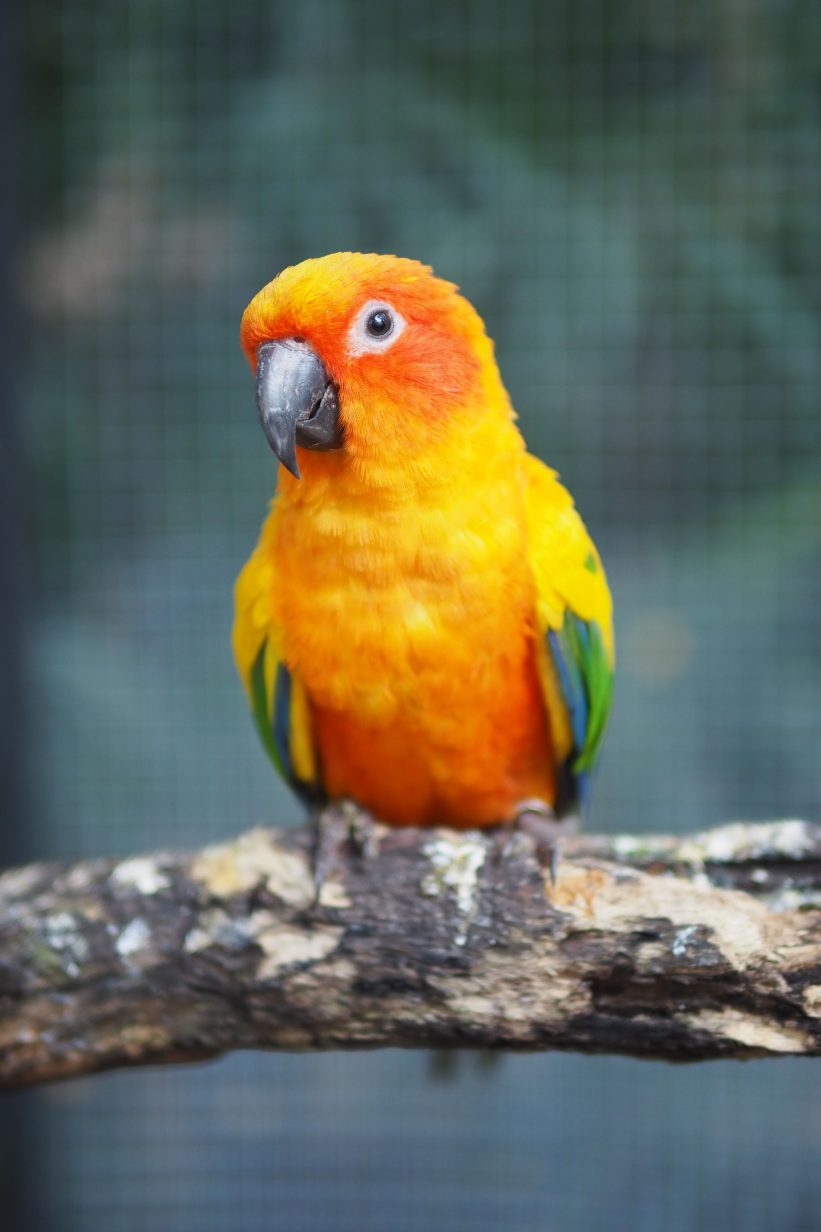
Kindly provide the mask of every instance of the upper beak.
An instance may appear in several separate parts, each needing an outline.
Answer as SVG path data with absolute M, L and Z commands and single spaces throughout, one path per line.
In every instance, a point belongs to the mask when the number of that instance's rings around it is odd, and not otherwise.
M 296 455 L 296 445 L 319 450 L 330 450 L 343 447 L 343 436 L 336 388 L 318 355 L 306 342 L 293 339 L 284 339 L 264 343 L 257 348 L 256 395 L 260 421 L 269 443 L 281 462 L 297 478 L 301 477 Z

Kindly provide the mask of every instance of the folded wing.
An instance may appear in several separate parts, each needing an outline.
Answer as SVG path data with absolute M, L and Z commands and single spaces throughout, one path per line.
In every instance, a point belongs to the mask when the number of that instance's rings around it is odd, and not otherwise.
M 232 639 L 236 664 L 247 693 L 256 725 L 265 748 L 282 777 L 301 798 L 310 803 L 321 801 L 324 797 L 319 764 L 313 734 L 310 707 L 303 687 L 281 659 L 280 636 L 275 617 L 275 589 L 277 582 L 263 539 L 240 573 L 235 588 L 235 615 Z
M 529 554 L 536 586 L 539 669 L 549 721 L 553 754 L 557 762 L 557 808 L 560 815 L 585 806 L 589 782 L 603 739 L 612 699 L 614 664 L 611 597 L 599 555 L 566 489 L 560 484 L 555 473 L 536 458 L 527 455 L 527 511 Z

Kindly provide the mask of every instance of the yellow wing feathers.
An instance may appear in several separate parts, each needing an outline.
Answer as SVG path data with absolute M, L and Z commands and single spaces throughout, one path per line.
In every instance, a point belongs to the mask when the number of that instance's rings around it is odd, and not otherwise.
M 276 640 L 272 617 L 272 598 L 274 582 L 274 570 L 270 554 L 265 550 L 264 535 L 242 569 L 235 584 L 234 595 L 234 620 L 232 634 L 232 644 L 235 661 L 243 684 L 250 696 L 252 669 L 266 641 Z
M 526 453 L 524 458 L 526 473 L 526 513 L 529 555 L 537 593 L 537 612 L 539 628 L 560 630 L 568 609 L 585 621 L 594 620 L 600 627 L 611 666 L 614 660 L 614 647 L 612 623 L 612 600 L 599 554 L 567 490 L 558 479 L 557 473 L 536 457 Z
M 558 803 L 560 812 L 584 804 L 589 774 L 596 760 L 608 718 L 613 688 L 614 648 L 612 621 L 612 601 L 600 557 L 566 489 L 561 485 L 555 472 L 536 458 L 526 454 L 526 514 L 529 557 L 536 588 L 537 653 L 541 683 L 550 725 L 554 756 L 562 771 Z
M 321 794 L 318 763 L 314 741 L 310 706 L 303 684 L 290 673 L 282 660 L 280 631 L 275 616 L 276 575 L 267 537 L 271 519 L 265 524 L 259 543 L 240 573 L 235 586 L 235 615 L 232 637 L 234 656 L 264 746 L 282 775 L 297 792 L 312 798 Z

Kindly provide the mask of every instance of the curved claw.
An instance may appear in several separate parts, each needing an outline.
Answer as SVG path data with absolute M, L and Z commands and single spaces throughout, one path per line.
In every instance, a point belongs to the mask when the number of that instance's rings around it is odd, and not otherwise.
M 558 863 L 558 848 L 560 839 L 577 831 L 578 823 L 577 817 L 569 816 L 559 819 L 550 805 L 540 799 L 525 799 L 516 807 L 511 821 L 504 829 L 517 832 L 527 838 L 532 846 L 534 854 L 540 866 L 548 873 L 551 883 L 555 883 Z
M 319 901 L 324 882 L 333 871 L 343 866 L 347 855 L 352 854 L 363 859 L 371 858 L 376 854 L 377 846 L 375 823 L 372 815 L 351 801 L 343 800 L 329 806 L 321 811 L 316 818 L 316 831 L 313 855 L 313 869 L 315 892 L 315 903 Z

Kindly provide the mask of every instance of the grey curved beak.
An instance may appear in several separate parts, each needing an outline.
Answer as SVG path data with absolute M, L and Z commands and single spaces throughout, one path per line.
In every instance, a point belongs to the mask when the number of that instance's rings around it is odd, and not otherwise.
M 301 477 L 296 454 L 296 445 L 315 450 L 331 450 L 343 447 L 343 439 L 336 388 L 318 355 L 306 342 L 293 339 L 284 339 L 264 343 L 257 348 L 256 395 L 259 418 L 269 444 L 281 462 L 296 478 Z

